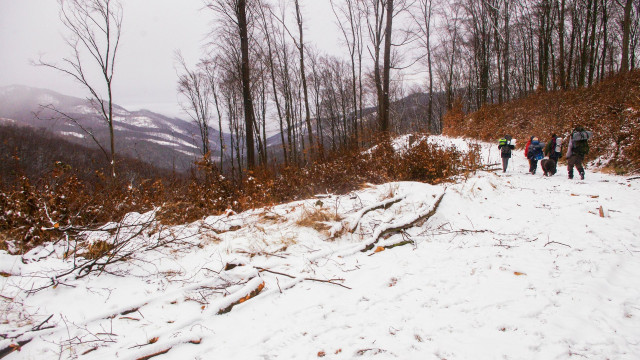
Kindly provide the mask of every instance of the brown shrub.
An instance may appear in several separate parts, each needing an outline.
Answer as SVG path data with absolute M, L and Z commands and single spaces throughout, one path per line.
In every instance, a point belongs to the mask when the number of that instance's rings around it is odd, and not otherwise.
M 327 209 L 319 208 L 314 208 L 310 209 L 304 208 L 302 215 L 296 222 L 297 225 L 305 227 L 309 227 L 314 229 L 319 232 L 328 230 L 332 227 L 327 223 L 332 222 L 337 222 L 342 220 L 342 217 L 335 213 L 330 213 Z
M 87 246 L 83 251 L 79 251 L 78 255 L 90 260 L 98 259 L 108 254 L 114 247 L 114 245 L 109 243 L 105 241 L 100 240 L 92 243 Z
M 60 163 L 33 185 L 28 177 L 23 177 L 21 188 L 0 189 L 0 208 L 5 209 L 0 215 L 0 239 L 12 239 L 13 247 L 4 242 L 2 246 L 16 252 L 23 253 L 40 244 L 60 239 L 65 234 L 73 237 L 83 230 L 108 222 L 121 220 L 129 211 L 145 212 L 158 207 L 157 219 L 164 224 L 178 224 L 190 222 L 231 209 L 237 212 L 307 198 L 320 193 L 342 194 L 359 189 L 363 183 L 379 184 L 390 181 L 409 180 L 436 183 L 446 181 L 459 174 L 475 169 L 479 163 L 479 152 L 462 153 L 453 148 L 442 149 L 423 141 L 404 153 L 395 152 L 388 138 L 383 140 L 370 152 L 364 152 L 360 149 L 350 149 L 304 167 L 285 166 L 275 169 L 259 169 L 238 180 L 227 178 L 218 172 L 213 164 L 205 164 L 192 173 L 190 179 L 164 178 L 142 180 L 135 184 L 120 178 L 112 179 L 98 172 L 92 180 L 80 180 L 75 170 Z M 323 211 L 319 211 L 307 220 L 315 224 L 334 220 L 322 220 Z M 100 249 L 89 250 L 89 256 Z

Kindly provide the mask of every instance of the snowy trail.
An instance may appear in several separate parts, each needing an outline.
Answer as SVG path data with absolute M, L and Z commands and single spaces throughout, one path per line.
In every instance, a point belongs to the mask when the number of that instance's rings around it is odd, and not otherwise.
M 519 151 L 515 153 L 508 172 L 483 172 L 457 184 L 449 185 L 435 215 L 422 224 L 380 241 L 380 245 L 410 239 L 414 243 L 378 252 L 359 250 L 386 225 L 405 222 L 430 208 L 446 187 L 415 183 L 395 183 L 367 188 L 350 195 L 323 199 L 323 209 L 341 214 L 343 230 L 336 239 L 330 239 L 330 232 L 341 229 L 339 220 L 327 224 L 328 230 L 315 230 L 297 223 L 304 213 L 317 210 L 316 199 L 205 220 L 208 225 L 226 230 L 237 224 L 241 229 L 220 234 L 194 234 L 203 247 L 187 254 L 149 253 L 145 264 L 121 265 L 133 276 L 122 278 L 106 275 L 70 282 L 75 288 L 58 286 L 27 297 L 18 293 L 15 287 L 29 285 L 28 272 L 61 266 L 55 260 L 19 265 L 23 277 L 13 276 L 1 279 L 3 295 L 20 297 L 20 306 L 4 304 L 0 334 L 17 326 L 32 327 L 52 313 L 57 330 L 41 335 L 5 359 L 79 358 L 84 359 L 135 359 L 168 350 L 153 359 L 315 359 L 390 358 L 413 359 L 567 359 L 577 357 L 592 359 L 640 359 L 640 202 L 640 182 L 587 170 L 586 181 L 568 180 L 563 166 L 553 178 L 527 174 L 528 164 Z M 219 307 L 264 282 L 262 293 L 234 307 L 229 313 L 216 315 Z M 484 145 L 484 157 L 488 163 L 497 163 L 497 149 Z M 227 296 L 210 288 L 226 282 L 237 283 Z M 390 199 L 402 201 L 364 214 L 364 210 Z M 20 324 L 18 310 L 31 314 L 34 324 Z M 306 281 L 302 278 L 333 279 L 351 289 L 328 283 Z M 13 257 L 0 254 L 3 271 L 16 261 Z M 118 315 L 133 304 L 140 306 L 139 312 Z M 228 271 L 220 271 L 230 262 L 247 264 Z M 255 271 L 257 267 L 267 268 L 293 277 Z M 116 313 L 113 319 L 96 318 L 95 313 L 103 314 Z M 360 221 L 356 232 L 348 232 L 355 219 Z M 99 349 L 81 355 L 96 345 Z M 451 141 L 436 137 L 431 141 Z

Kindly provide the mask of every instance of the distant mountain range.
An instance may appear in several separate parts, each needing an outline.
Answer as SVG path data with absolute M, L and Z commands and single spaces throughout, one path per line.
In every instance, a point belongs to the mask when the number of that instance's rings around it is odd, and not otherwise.
M 130 111 L 116 105 L 114 109 L 114 125 L 116 151 L 163 168 L 181 171 L 188 169 L 199 155 L 201 146 L 198 127 L 193 123 L 176 118 L 172 118 L 146 110 Z M 51 90 L 14 85 L 16 86 L 0 87 L 0 125 L 28 126 L 34 128 L 43 128 L 69 141 L 92 147 L 98 147 L 91 137 L 76 124 L 46 107 L 52 107 L 74 119 L 84 128 L 90 130 L 99 141 L 108 149 L 108 129 L 88 100 L 64 95 Z M 210 128 L 211 148 L 215 150 L 220 148 L 218 131 Z M 213 153 L 214 159 L 220 153 Z
M 0 88 L 0 125 L 28 126 L 36 129 L 43 128 L 54 134 L 74 143 L 96 148 L 96 144 L 82 128 L 90 130 L 108 152 L 108 128 L 95 109 L 88 100 L 65 95 L 49 90 L 15 85 Z M 147 110 L 129 111 L 115 104 L 114 113 L 116 152 L 151 164 L 161 168 L 183 171 L 189 169 L 199 156 L 201 145 L 198 128 L 194 123 L 177 118 L 172 118 Z M 398 122 L 394 124 L 394 131 L 401 133 L 425 129 L 427 108 L 429 100 L 427 94 L 415 93 L 394 102 L 393 106 Z M 267 137 L 269 157 L 281 158 L 282 154 L 281 134 L 277 133 Z M 437 122 L 444 111 L 444 93 L 434 94 L 434 122 L 431 131 L 438 132 Z M 219 159 L 220 133 L 215 129 L 210 129 L 210 143 L 213 159 Z M 365 122 L 374 122 L 377 108 L 362 109 Z M 51 107 L 75 120 L 80 126 L 46 107 Z M 227 149 L 230 145 L 230 135 L 223 133 L 223 140 Z

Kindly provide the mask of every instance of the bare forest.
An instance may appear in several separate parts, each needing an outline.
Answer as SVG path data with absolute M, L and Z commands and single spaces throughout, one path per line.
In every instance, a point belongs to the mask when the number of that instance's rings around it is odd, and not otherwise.
M 84 99 L 20 85 L 0 88 L 0 358 L 59 359 L 314 359 L 430 358 L 439 359 L 550 358 L 621 359 L 640 358 L 640 290 L 640 235 L 640 0 L 199 0 L 200 11 L 210 17 L 205 42 L 190 50 L 175 26 L 166 26 L 185 48 L 162 47 L 167 70 L 174 70 L 165 87 L 189 119 L 118 106 L 120 90 L 162 99 L 150 81 L 131 80 L 122 59 L 127 50 L 161 47 L 144 34 L 128 44 L 127 22 L 163 25 L 188 1 L 149 1 L 171 15 L 154 18 L 149 5 L 140 5 L 144 15 L 127 17 L 135 0 L 57 0 L 59 23 L 68 55 L 57 60 L 33 60 L 33 65 L 70 79 L 86 93 Z M 311 40 L 317 15 L 308 9 L 325 3 L 335 51 Z M 159 78 L 165 74 L 137 56 L 127 56 L 136 70 Z M 195 19 L 196 9 L 186 9 L 184 17 Z
M 188 174 L 177 174 L 144 167 L 119 155 L 114 145 L 111 84 L 118 79 L 116 52 L 126 11 L 114 0 L 61 2 L 62 18 L 71 35 L 67 41 L 74 55 L 57 64 L 41 62 L 36 64 L 64 72 L 85 84 L 110 133 L 109 145 L 101 145 L 89 130 L 83 128 L 98 144 L 107 161 L 104 165 L 93 152 L 89 163 L 74 156 L 51 158 L 58 150 L 73 147 L 63 144 L 55 151 L 31 151 L 29 145 L 38 137 L 20 135 L 16 129 L 6 129 L 3 156 L 7 174 L 0 183 L 0 206 L 8 211 L 0 215 L 0 247 L 7 248 L 6 238 L 18 239 L 11 249 L 20 253 L 47 241 L 73 235 L 108 221 L 119 221 L 127 212 L 157 209 L 159 220 L 171 224 L 197 220 L 207 215 L 274 205 L 323 193 L 346 193 L 369 183 L 410 180 L 438 183 L 464 176 L 482 167 L 477 149 L 463 154 L 454 148 L 442 149 L 424 141 L 424 135 L 441 133 L 487 140 L 504 130 L 523 137 L 535 130 L 541 135 L 565 129 L 571 122 L 580 121 L 608 135 L 599 140 L 604 148 L 593 153 L 610 156 L 619 171 L 636 172 L 639 158 L 631 156 L 638 147 L 638 115 L 625 109 L 636 108 L 639 91 L 637 67 L 640 63 L 640 2 L 627 0 L 531 0 L 516 2 L 505 0 L 330 0 L 335 25 L 339 28 L 341 54 L 327 54 L 305 39 L 308 18 L 303 1 L 237 0 L 209 0 L 203 9 L 214 19 L 209 42 L 196 66 L 177 55 L 178 91 L 185 109 L 199 129 L 199 157 Z M 394 134 L 413 133 L 419 144 L 406 153 L 395 153 L 391 144 Z M 92 61 L 99 65 L 102 85 L 92 84 L 87 72 Z
M 221 157 L 213 159 L 224 172 L 240 178 L 244 170 L 276 163 L 303 165 L 342 150 L 369 143 L 379 134 L 413 131 L 442 132 L 442 116 L 457 102 L 466 113 L 476 111 L 486 104 L 500 104 L 538 92 L 573 89 L 591 86 L 614 74 L 635 69 L 639 62 L 639 21 L 640 3 L 629 0 L 536 0 L 515 2 L 503 0 L 476 1 L 472 0 L 441 1 L 433 0 L 330 0 L 336 23 L 342 36 L 339 41 L 344 52 L 340 56 L 324 53 L 305 40 L 305 7 L 296 0 L 281 2 L 262 0 L 225 0 L 209 2 L 208 8 L 217 21 L 211 35 L 215 40 L 206 50 L 206 54 L 195 68 L 184 66 L 179 88 L 188 100 L 187 106 L 202 129 L 203 156 L 209 152 L 206 127 L 224 125 L 232 136 L 231 147 L 218 149 Z M 277 128 L 277 135 L 270 140 L 269 127 Z

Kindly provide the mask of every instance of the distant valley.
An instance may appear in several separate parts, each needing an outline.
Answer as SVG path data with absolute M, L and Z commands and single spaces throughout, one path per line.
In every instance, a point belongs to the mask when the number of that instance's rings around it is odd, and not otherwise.
M 36 129 L 42 128 L 69 141 L 91 147 L 98 148 L 95 143 L 81 127 L 91 131 L 98 140 L 108 149 L 108 128 L 100 118 L 96 109 L 85 99 L 63 95 L 51 90 L 14 85 L 16 86 L 0 87 L 0 125 L 28 126 Z M 195 124 L 178 118 L 172 118 L 146 110 L 130 111 L 116 105 L 114 109 L 115 139 L 117 152 L 152 164 L 162 168 L 183 171 L 189 168 L 200 153 L 201 142 L 198 135 L 199 131 Z M 210 140 L 213 151 L 220 148 L 218 131 L 210 128 Z M 77 121 L 80 126 L 67 119 L 46 107 L 51 107 Z M 215 159 L 219 155 L 219 150 L 213 154 Z M 228 138 L 224 134 L 225 142 Z

